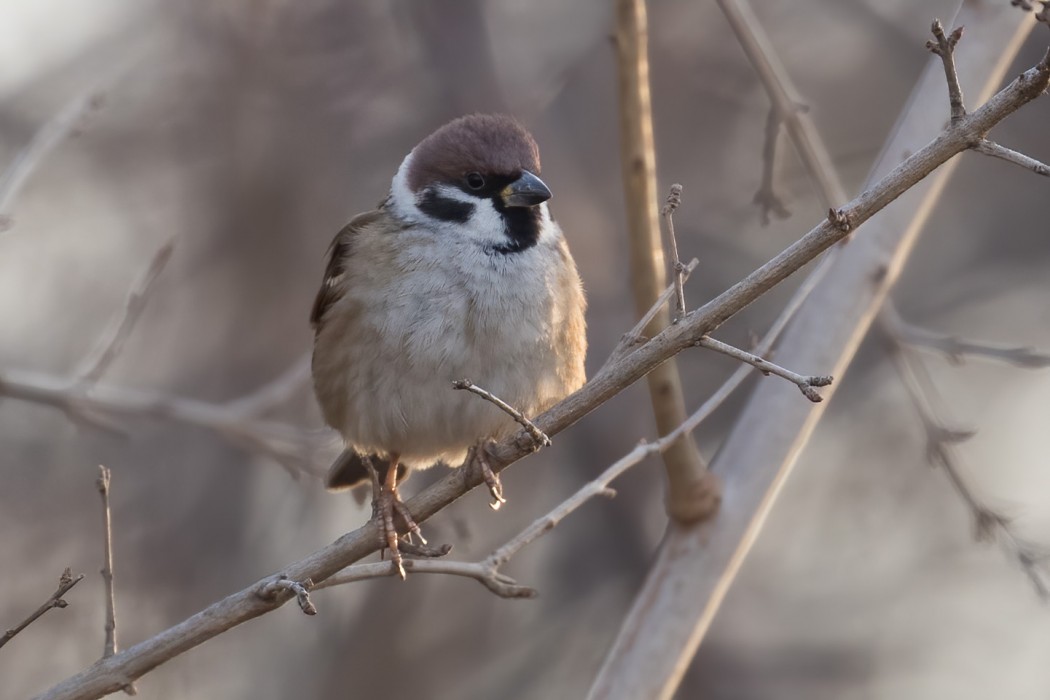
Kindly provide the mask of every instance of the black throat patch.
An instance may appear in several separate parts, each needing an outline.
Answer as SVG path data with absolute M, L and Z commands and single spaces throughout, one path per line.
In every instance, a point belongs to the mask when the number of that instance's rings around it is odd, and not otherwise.
M 540 206 L 526 207 L 507 207 L 500 196 L 496 195 L 491 198 L 493 205 L 504 221 L 505 231 L 507 242 L 492 247 L 492 251 L 503 254 L 511 254 L 521 252 L 536 245 L 540 236 L 541 215 Z

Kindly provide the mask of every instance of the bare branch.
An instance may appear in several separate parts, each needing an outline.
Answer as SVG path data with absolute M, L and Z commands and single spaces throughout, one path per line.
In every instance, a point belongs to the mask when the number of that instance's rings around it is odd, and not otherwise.
M 498 596 L 504 598 L 534 598 L 539 593 L 531 587 L 519 585 L 515 580 L 497 571 L 485 562 L 472 563 L 468 562 L 404 559 L 403 564 L 406 570 L 414 574 L 419 573 L 441 574 L 465 577 L 474 579 Z M 317 585 L 316 589 L 327 588 L 377 578 L 382 578 L 399 575 L 397 569 L 393 562 L 376 562 L 352 565 Z
M 126 341 L 145 308 L 149 296 L 154 284 L 171 258 L 174 248 L 174 238 L 159 248 L 144 271 L 128 292 L 127 299 L 118 318 L 114 322 L 91 356 L 84 361 L 81 370 L 77 372 L 79 379 L 85 390 L 100 379 L 119 355 Z
M 631 330 L 624 334 L 598 373 L 602 373 L 605 369 L 640 344 L 645 342 L 649 339 L 643 333 L 653 319 L 669 301 L 676 292 L 676 284 L 668 285 L 657 299 Z M 698 265 L 698 261 L 695 257 L 683 270 L 683 285 Z
M 758 204 L 760 211 L 760 219 L 763 226 L 767 226 L 771 220 L 770 213 L 780 219 L 786 219 L 792 214 L 777 194 L 775 189 L 777 147 L 781 130 L 781 121 L 780 112 L 775 105 L 769 111 L 766 124 L 762 160 L 763 166 L 760 186 L 753 199 L 753 203 Z
M 109 498 L 111 479 L 111 471 L 103 465 L 99 465 L 99 475 L 96 484 L 102 500 L 104 555 L 103 567 L 100 572 L 104 582 L 106 614 L 104 652 L 101 658 L 106 658 L 115 654 L 118 648 L 116 630 L 116 623 L 112 543 L 111 511 Z M 137 695 L 137 690 L 133 683 L 129 683 L 122 688 L 127 695 Z
M 1028 156 L 986 139 L 982 139 L 972 148 L 977 152 L 1006 161 L 1027 169 L 1039 175 L 1050 176 L 1050 166 Z
M 962 339 L 951 335 L 937 333 L 906 322 L 895 309 L 887 305 L 883 312 L 884 323 L 901 344 L 908 346 L 940 353 L 954 364 L 962 364 L 969 356 L 1000 361 L 1022 368 L 1035 369 L 1050 367 L 1050 354 L 1027 347 L 1007 347 Z
M 784 126 L 818 191 L 824 199 L 824 207 L 839 207 L 848 198 L 834 171 L 833 161 L 807 111 L 798 107 L 804 101 L 793 85 L 786 70 L 780 61 L 770 41 L 746 0 L 716 0 L 769 95 L 775 116 Z M 767 125 L 767 148 L 769 148 L 769 132 L 774 117 L 772 113 Z
M 102 103 L 102 94 L 96 88 L 78 96 L 39 128 L 0 176 L 0 233 L 10 225 L 10 206 L 30 176 L 50 153 L 68 136 L 75 131 L 88 113 L 100 107 Z
M 538 447 L 551 445 L 551 439 L 519 410 L 486 390 L 474 384 L 468 379 L 454 380 L 452 384 L 454 390 L 466 390 L 490 402 L 509 415 L 526 430 L 533 439 Z
M 925 429 L 927 441 L 927 458 L 931 464 L 942 467 L 950 482 L 972 514 L 976 538 L 980 541 L 998 542 L 1008 554 L 1014 558 L 1028 577 L 1038 595 L 1046 601 L 1050 596 L 1045 573 L 1038 565 L 1046 557 L 1033 546 L 1021 540 L 1013 530 L 1010 519 L 982 502 L 964 477 L 956 446 L 974 435 L 974 431 L 949 427 L 934 407 L 932 398 L 937 396 L 935 385 L 924 366 L 899 331 L 892 315 L 884 314 L 881 318 L 884 330 L 895 346 L 891 355 L 910 399 Z
M 7 630 L 0 638 L 0 649 L 21 632 L 45 613 L 54 608 L 64 608 L 69 605 L 62 597 L 75 585 L 84 578 L 83 573 L 73 577 L 68 566 L 60 577 L 59 587 L 47 600 L 24 620 L 15 627 Z
M 328 433 L 307 430 L 277 422 L 245 418 L 239 407 L 212 403 L 148 390 L 140 390 L 96 384 L 87 395 L 79 391 L 76 383 L 60 377 L 38 372 L 3 369 L 0 373 L 0 396 L 52 406 L 74 416 L 79 412 L 106 417 L 146 417 L 166 420 L 209 429 L 245 449 L 263 454 L 275 460 L 295 478 L 304 473 L 315 476 L 320 474 L 329 460 L 332 445 L 325 437 Z
M 115 602 L 113 579 L 112 534 L 109 494 L 111 479 L 110 470 L 99 464 L 99 476 L 96 482 L 102 501 L 104 554 L 103 567 L 100 572 L 104 581 L 106 612 L 105 635 L 103 658 L 111 656 L 117 652 Z
M 954 50 L 963 33 L 963 27 L 958 27 L 946 36 L 940 21 L 935 19 L 930 27 L 936 41 L 927 41 L 926 48 L 941 58 L 949 93 L 951 119 L 954 123 L 967 114 L 963 102 L 962 92 L 954 59 Z
M 688 313 L 679 324 L 668 326 L 651 340 L 604 369 L 578 391 L 533 420 L 547 435 L 556 435 L 638 379 L 711 332 L 765 292 L 849 234 L 825 220 L 781 253 L 725 292 L 703 306 Z M 280 607 L 286 598 L 264 599 L 257 592 L 271 577 L 217 602 L 184 621 L 69 678 L 42 694 L 41 700 L 82 699 L 95 698 L 118 689 L 166 661 L 235 626 Z M 875 181 L 860 196 L 842 208 L 856 228 L 950 158 L 966 149 L 978 134 L 986 133 L 998 122 L 1043 92 L 1050 81 L 1050 66 L 1044 61 L 1012 82 L 980 108 L 947 129 L 922 148 L 913 148 L 911 156 Z M 737 552 L 737 539 L 760 508 L 749 500 L 765 498 L 755 491 L 755 483 L 764 490 L 767 480 L 739 464 L 726 472 L 726 479 L 748 479 L 749 487 L 724 491 L 735 499 L 733 508 L 723 508 L 718 523 L 718 547 L 703 523 L 695 527 L 674 523 L 668 533 L 669 546 L 677 546 L 699 535 L 706 544 L 701 556 L 679 557 L 676 562 L 688 561 L 689 571 L 669 570 L 662 553 L 652 573 L 664 583 L 691 599 L 692 603 L 677 599 L 676 625 L 690 628 L 689 642 L 678 641 L 678 630 L 663 639 L 675 642 L 677 651 L 664 661 L 673 662 L 684 653 L 691 656 L 699 637 L 690 607 L 707 607 L 711 576 L 719 582 L 725 572 L 724 561 L 711 561 L 711 555 L 725 556 L 728 539 L 733 538 L 732 555 L 737 567 L 744 556 Z M 377 524 L 372 522 L 284 569 L 283 574 L 292 581 L 321 581 L 379 549 Z M 409 501 L 408 506 L 416 521 L 421 523 L 483 481 L 475 469 L 465 473 L 453 472 Z M 530 452 L 534 441 L 523 431 L 493 447 L 497 472 Z M 869 276 L 861 276 L 868 294 L 876 292 Z M 818 334 L 822 346 L 834 347 L 828 336 Z M 5 377 L 0 378 L 0 391 L 8 390 Z M 894 276 L 888 273 L 879 278 L 888 284 Z M 749 494 L 747 504 L 738 502 L 744 494 Z M 840 367 L 835 360 L 825 366 Z M 692 567 L 703 566 L 699 574 Z M 779 464 L 769 466 L 775 472 Z
M 662 211 L 663 216 L 667 224 L 669 243 L 672 255 L 672 268 L 676 298 L 676 310 L 672 322 L 676 323 L 686 314 L 686 306 L 684 293 L 685 267 L 680 261 L 674 228 L 673 217 L 674 213 L 681 204 L 682 185 L 678 184 L 673 184 Z
M 647 15 L 645 0 L 616 0 L 616 42 L 618 65 L 622 176 L 627 214 L 631 284 L 637 313 L 641 314 L 650 307 L 666 284 L 665 263 L 659 223 L 655 156 L 649 76 Z M 704 480 L 706 467 L 692 436 L 686 436 L 663 456 L 668 476 L 667 512 L 673 518 L 689 521 L 699 517 L 704 504 L 692 501 L 690 496 Z M 658 434 L 666 434 L 686 418 L 685 402 L 679 373 L 675 361 L 669 361 L 651 371 L 647 377 Z M 648 337 L 654 336 L 669 324 L 670 314 L 661 306 L 643 332 Z
M 710 337 L 706 336 L 697 341 L 697 345 L 728 356 L 750 365 L 767 375 L 772 374 L 783 378 L 795 384 L 808 400 L 819 403 L 822 399 L 819 393 L 815 391 L 814 387 L 822 387 L 830 385 L 833 381 L 832 376 L 804 376 L 788 370 L 761 357 Z

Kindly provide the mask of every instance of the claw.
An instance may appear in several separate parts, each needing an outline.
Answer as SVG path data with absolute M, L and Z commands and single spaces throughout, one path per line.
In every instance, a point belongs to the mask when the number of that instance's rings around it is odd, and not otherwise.
M 499 510 L 503 504 L 507 502 L 503 494 L 503 487 L 498 474 L 493 471 L 487 457 L 486 448 L 483 444 L 477 446 L 474 451 L 474 457 L 478 461 L 485 483 L 489 490 L 493 500 L 489 505 L 494 511 Z

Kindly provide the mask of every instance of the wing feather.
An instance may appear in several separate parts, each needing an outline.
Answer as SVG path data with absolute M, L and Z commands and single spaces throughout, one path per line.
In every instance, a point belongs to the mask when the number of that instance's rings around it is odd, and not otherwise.
M 310 317 L 310 323 L 316 333 L 320 331 L 320 326 L 325 313 L 341 296 L 343 278 L 346 273 L 347 263 L 353 252 L 353 241 L 361 230 L 377 221 L 384 213 L 381 208 L 357 215 L 337 233 L 328 249 L 328 259 L 322 283 L 314 301 Z

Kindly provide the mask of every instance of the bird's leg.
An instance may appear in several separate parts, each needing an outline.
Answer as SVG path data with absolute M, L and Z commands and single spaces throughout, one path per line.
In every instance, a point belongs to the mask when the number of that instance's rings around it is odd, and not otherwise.
M 489 505 L 494 510 L 499 510 L 506 500 L 503 494 L 503 489 L 501 481 L 498 474 L 494 472 L 488 459 L 489 456 L 487 451 L 488 443 L 483 441 L 472 447 L 472 458 L 478 462 L 484 481 L 489 490 L 493 500 Z
M 381 544 L 387 548 L 402 580 L 407 578 L 399 545 L 399 536 L 395 521 L 395 512 L 401 517 L 410 533 L 417 535 L 422 542 L 426 544 L 419 527 L 400 498 L 397 487 L 397 470 L 399 455 L 391 454 L 389 458 L 389 467 L 381 486 L 377 474 L 373 480 L 373 490 L 378 485 L 378 494 L 373 498 L 374 517 L 379 525 Z

